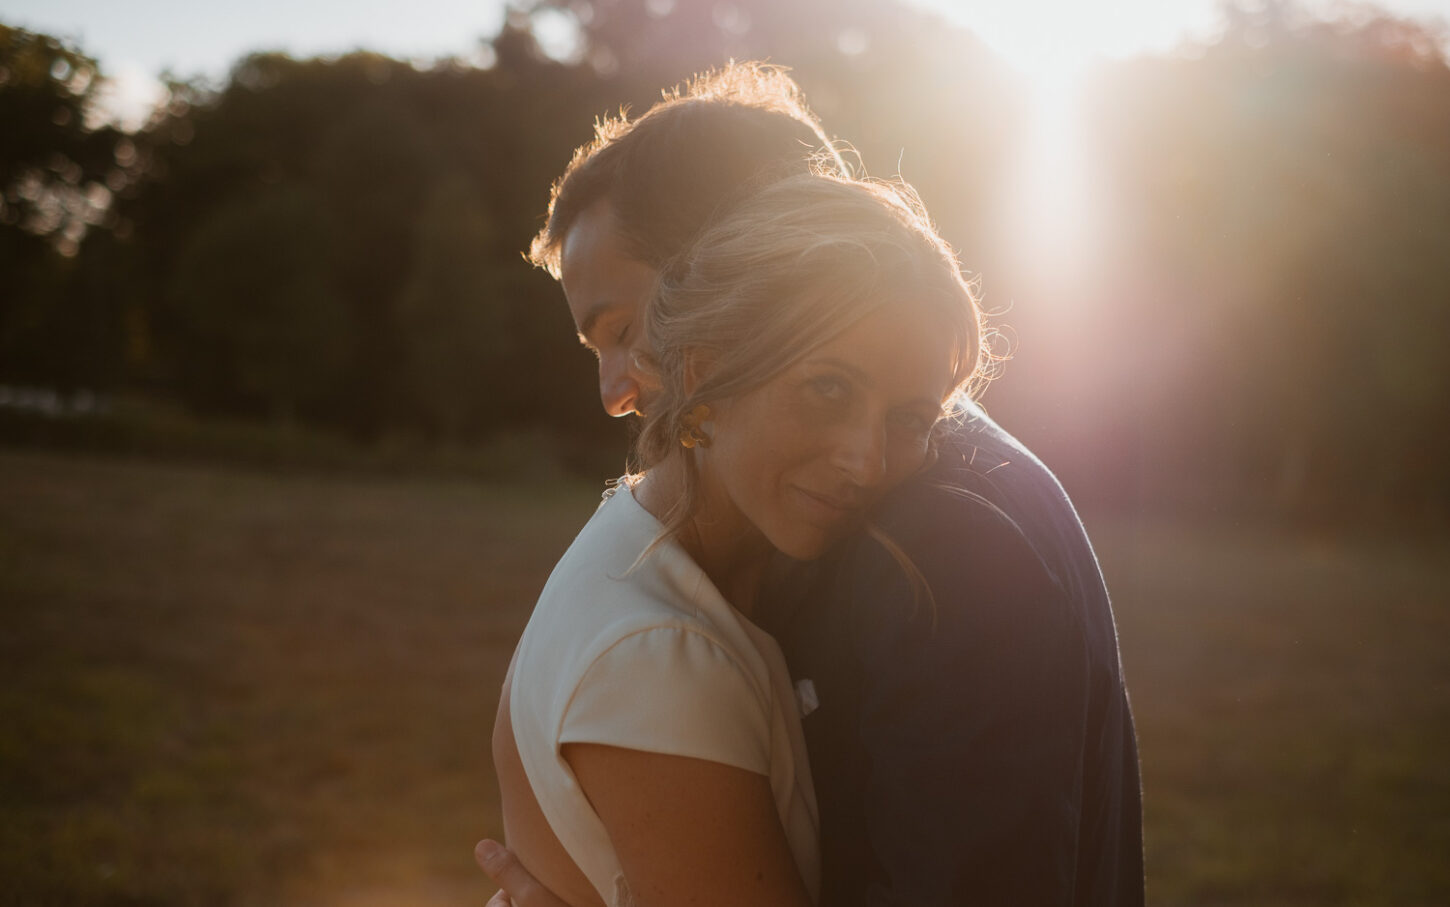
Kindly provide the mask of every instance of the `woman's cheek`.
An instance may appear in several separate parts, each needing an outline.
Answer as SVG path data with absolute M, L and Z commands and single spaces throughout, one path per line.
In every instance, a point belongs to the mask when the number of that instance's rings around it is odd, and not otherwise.
M 897 442 L 894 446 L 888 477 L 888 483 L 893 484 L 906 480 L 926 466 L 930 449 L 929 438 L 915 436 Z

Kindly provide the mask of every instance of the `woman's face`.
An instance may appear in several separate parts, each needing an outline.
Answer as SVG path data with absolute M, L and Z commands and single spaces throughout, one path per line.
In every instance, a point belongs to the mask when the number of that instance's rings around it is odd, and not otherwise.
M 939 417 L 951 378 L 949 337 L 920 315 L 883 309 L 867 316 L 823 346 L 815 349 L 761 387 L 713 407 L 710 448 L 697 448 L 703 496 L 694 522 L 703 536 L 741 540 L 756 532 L 779 551 L 798 559 L 815 558 L 862 521 L 867 511 L 883 493 L 917 471 L 926 461 L 930 431 Z

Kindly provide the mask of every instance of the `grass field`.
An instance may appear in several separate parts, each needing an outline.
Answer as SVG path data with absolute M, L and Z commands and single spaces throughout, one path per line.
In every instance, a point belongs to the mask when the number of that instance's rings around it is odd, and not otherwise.
M 500 831 L 487 745 L 494 700 L 512 643 L 549 568 L 598 498 L 587 486 L 489 487 L 458 481 L 302 476 L 0 451 L 0 884 L 0 903 L 21 905 L 481 905 L 491 889 L 471 863 L 472 841 Z M 1161 905 L 1450 904 L 1450 541 L 1391 544 L 1308 541 L 1245 530 L 1089 520 L 1113 591 L 1144 757 L 1150 902 Z

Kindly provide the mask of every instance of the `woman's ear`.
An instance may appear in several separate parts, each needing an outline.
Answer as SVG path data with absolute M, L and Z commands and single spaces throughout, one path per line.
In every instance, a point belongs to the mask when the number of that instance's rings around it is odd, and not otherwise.
M 685 350 L 683 354 L 683 388 L 686 399 L 691 398 L 713 369 L 715 356 L 712 352 L 701 347 L 692 347 Z

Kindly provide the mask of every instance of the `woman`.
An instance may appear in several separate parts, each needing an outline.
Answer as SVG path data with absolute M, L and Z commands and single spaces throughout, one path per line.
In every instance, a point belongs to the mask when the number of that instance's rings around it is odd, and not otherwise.
M 500 703 L 494 746 L 509 845 L 540 882 L 570 904 L 811 904 L 818 889 L 815 805 L 793 691 L 778 647 L 755 623 L 762 578 L 777 553 L 801 560 L 817 557 L 864 522 L 875 500 L 928 462 L 934 425 L 975 375 L 980 337 L 977 305 L 954 260 L 911 197 L 902 190 L 824 176 L 801 176 L 767 186 L 723 216 L 665 269 L 645 315 L 649 374 L 655 386 L 635 452 L 639 472 L 609 496 L 556 567 L 519 644 Z

